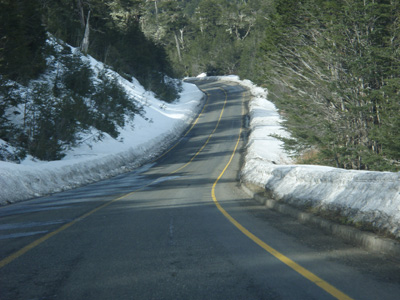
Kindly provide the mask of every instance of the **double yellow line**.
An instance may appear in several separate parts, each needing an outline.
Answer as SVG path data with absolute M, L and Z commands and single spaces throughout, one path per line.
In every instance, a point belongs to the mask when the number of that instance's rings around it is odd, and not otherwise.
M 169 176 L 176 173 L 189 165 L 199 154 L 206 146 L 217 129 L 222 118 L 223 113 L 227 102 L 227 95 L 225 91 L 225 98 L 223 106 L 216 125 L 213 131 L 208 137 L 206 141 L 203 145 L 186 164 L 182 166 L 174 171 L 155 180 L 135 190 L 120 197 L 114 199 L 108 202 L 101 205 L 79 217 L 66 224 L 55 230 L 45 235 L 29 244 L 5 258 L 0 261 L 0 269 L 7 265 L 13 261 L 44 242 L 59 233 L 67 229 L 83 219 L 85 219 L 96 212 L 110 205 L 115 202 L 123 199 L 128 197 L 141 190 L 151 185 L 155 182 L 161 178 Z M 206 91 L 207 99 L 203 107 L 202 111 L 201 111 L 192 125 L 178 142 L 153 161 L 153 162 L 159 159 L 164 156 L 178 145 L 184 137 L 188 135 L 189 133 L 194 127 L 198 122 L 201 116 L 202 116 L 209 101 L 209 95 Z
M 228 162 L 212 186 L 211 195 L 214 203 L 220 212 L 238 229 L 255 243 L 289 267 L 337 299 L 349 300 L 353 299 L 347 295 L 306 269 L 273 248 L 264 242 L 244 227 L 236 220 L 221 206 L 216 197 L 215 192 L 216 187 L 219 181 L 222 177 L 231 163 L 235 155 L 240 142 L 240 138 L 242 129 L 240 128 L 237 140 L 235 146 Z M 62 226 L 56 230 L 47 234 L 0 261 L 0 269 L 32 249 L 59 233 L 63 231 L 96 212 L 110 205 L 115 202 L 128 197 L 159 180 L 159 178 L 152 182 L 134 191 L 112 200 L 96 208 L 68 223 Z M 221 89 L 225 94 L 224 104 L 215 127 L 203 145 L 192 157 L 186 164 L 168 174 L 161 177 L 169 176 L 178 172 L 189 165 L 200 153 L 207 145 L 217 129 L 219 125 L 223 115 L 227 101 L 227 93 L 222 87 Z M 197 123 L 204 111 L 209 101 L 209 95 L 206 91 L 207 97 L 207 101 L 197 118 L 183 137 L 189 133 Z M 155 161 L 164 156 L 178 145 L 182 139 L 180 139 L 175 145 L 158 157 Z

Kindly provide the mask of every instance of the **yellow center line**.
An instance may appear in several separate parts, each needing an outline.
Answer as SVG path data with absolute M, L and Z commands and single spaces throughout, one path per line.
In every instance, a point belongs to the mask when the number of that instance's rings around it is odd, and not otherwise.
M 222 208 L 215 195 L 215 189 L 217 184 L 224 174 L 231 163 L 239 145 L 242 130 L 240 127 L 239 135 L 232 154 L 228 162 L 212 186 L 212 198 L 216 206 L 223 215 L 237 228 L 254 242 L 282 262 L 324 290 L 336 298 L 341 299 L 351 300 L 351 298 L 334 287 L 311 272 L 301 266 L 271 247 L 249 231 L 231 216 L 227 211 Z M 68 223 L 36 240 L 0 261 L 0 269 L 32 249 L 59 233 L 63 231 L 96 212 L 108 206 L 117 201 L 128 197 L 141 190 L 149 186 L 159 179 L 159 178 L 150 183 L 134 191 L 112 200 L 96 208 Z M 227 94 L 224 89 L 220 88 L 225 92 L 225 101 L 216 125 L 214 129 L 203 145 L 191 159 L 186 164 L 167 175 L 161 177 L 169 176 L 176 173 L 189 165 L 196 158 L 209 142 L 219 125 L 223 115 L 227 100 Z M 209 99 L 209 95 L 206 93 L 208 97 L 207 101 L 198 117 L 183 137 L 185 137 L 193 128 L 197 123 L 204 111 Z M 156 160 L 164 156 L 178 145 L 182 139 L 161 155 Z
M 88 217 L 98 211 L 118 201 L 128 197 L 139 191 L 140 191 L 149 186 L 160 179 L 171 175 L 176 173 L 189 165 L 200 153 L 206 146 L 217 129 L 219 125 L 222 118 L 223 114 L 227 101 L 227 93 L 221 88 L 225 94 L 225 98 L 223 106 L 216 125 L 213 131 L 208 137 L 206 141 L 203 145 L 194 155 L 189 162 L 184 165 L 176 170 L 166 175 L 162 176 L 151 182 L 135 190 L 120 197 L 114 199 L 108 202 L 101 205 L 77 218 L 72 221 L 49 233 L 36 240 L 24 247 L 10 255 L 0 261 L 0 269 L 7 265 L 16 259 L 39 245 L 57 234 L 63 231 L 72 226 L 78 222 Z M 185 137 L 194 127 L 197 123 L 204 111 L 208 103 L 209 99 L 209 94 L 204 91 L 207 96 L 207 101 L 199 115 L 193 124 L 183 137 Z M 167 151 L 157 158 L 153 162 L 159 159 L 164 156 L 174 148 L 181 142 L 182 137 L 178 142 Z
M 334 297 L 338 299 L 345 300 L 352 300 L 352 298 L 340 291 L 330 284 L 295 262 L 270 246 L 264 242 L 259 238 L 253 234 L 243 226 L 236 220 L 221 206 L 216 197 L 215 192 L 216 187 L 219 181 L 222 177 L 231 163 L 234 157 L 240 142 L 242 130 L 240 127 L 239 133 L 236 144 L 234 148 L 230 158 L 228 162 L 214 183 L 211 190 L 211 195 L 214 203 L 220 212 L 237 228 L 245 235 L 262 248 L 283 263 L 288 266 L 301 275 L 318 286 L 325 291 Z M 243 116 L 243 110 L 242 113 Z
M 203 145 L 198 151 L 186 164 L 172 172 L 165 176 L 169 176 L 178 172 L 187 166 L 199 155 L 209 142 L 212 137 L 217 129 L 219 125 L 223 115 L 227 101 L 227 94 L 224 89 L 220 88 L 220 89 L 224 91 L 225 95 L 225 98 L 223 106 L 216 125 L 212 132 L 211 133 L 208 137 L 206 141 Z
M 203 107 L 201 111 L 192 125 L 180 139 L 176 143 L 176 144 L 171 147 L 166 151 L 152 161 L 150 163 L 154 162 L 160 159 L 170 152 L 171 151 L 178 146 L 183 139 L 184 138 L 185 138 L 198 122 L 200 118 L 203 114 L 206 107 L 208 105 L 209 97 L 208 93 L 202 90 L 207 96 L 207 98 L 206 102 Z

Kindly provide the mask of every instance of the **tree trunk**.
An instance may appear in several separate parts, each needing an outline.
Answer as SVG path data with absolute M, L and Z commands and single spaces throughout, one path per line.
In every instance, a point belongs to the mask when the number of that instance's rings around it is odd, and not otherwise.
M 85 28 L 85 19 L 83 7 L 81 0 L 77 0 L 78 10 L 79 10 L 80 20 L 82 28 Z
M 181 52 L 180 50 L 180 46 L 177 34 L 174 30 L 174 36 L 176 44 L 177 52 L 179 60 L 179 62 L 182 62 Z
M 88 12 L 88 16 L 87 18 L 85 30 L 84 37 L 83 39 L 81 48 L 82 52 L 86 54 L 88 52 L 89 44 L 89 30 L 90 32 L 89 25 L 90 11 Z

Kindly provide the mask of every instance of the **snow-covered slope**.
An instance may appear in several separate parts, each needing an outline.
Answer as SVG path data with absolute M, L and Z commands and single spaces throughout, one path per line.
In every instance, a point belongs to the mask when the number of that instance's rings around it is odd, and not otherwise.
M 147 91 L 135 80 L 129 81 L 108 69 L 107 74 L 116 78 L 130 96 L 140 103 L 145 108 L 142 116 L 137 115 L 132 119 L 127 119 L 123 128 L 119 128 L 120 134 L 116 140 L 105 134 L 101 141 L 97 140 L 99 132 L 95 130 L 80 137 L 84 140 L 79 146 L 68 151 L 63 159 L 59 161 L 46 162 L 35 160 L 29 157 L 19 164 L 0 161 L 0 204 L 10 203 L 27 199 L 80 186 L 125 172 L 139 166 L 155 157 L 181 135 L 197 114 L 202 105 L 203 94 L 195 85 L 188 83 L 183 83 L 183 89 L 178 100 L 171 104 L 166 103 L 155 98 L 153 93 Z M 83 59 L 89 60 L 91 66 L 95 72 L 100 72 L 105 66 L 89 56 Z

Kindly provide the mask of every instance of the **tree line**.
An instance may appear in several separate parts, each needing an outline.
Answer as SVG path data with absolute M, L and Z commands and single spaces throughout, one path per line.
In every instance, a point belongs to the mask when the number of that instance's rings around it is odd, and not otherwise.
M 268 1 L 250 0 L 192 0 L 186 1 L 160 0 L 146 2 L 146 9 L 140 17 L 140 24 L 146 36 L 164 46 L 180 75 L 196 75 L 204 71 L 210 75 L 237 74 L 269 88 L 271 97 L 286 120 L 283 125 L 291 133 L 291 139 L 283 138 L 286 150 L 290 151 L 300 163 L 315 163 L 350 169 L 400 171 L 400 103 L 399 99 L 400 77 L 399 67 L 400 5 L 398 0 L 272 0 Z
M 298 153 L 309 152 L 304 161 L 331 165 L 342 168 L 364 170 L 387 170 L 398 171 L 400 167 L 400 97 L 400 53 L 399 0 L 363 0 L 329 1 L 309 0 L 301 1 L 275 0 L 275 13 L 270 16 L 265 38 L 260 48 L 260 59 L 259 78 L 267 83 L 275 101 L 280 108 L 286 119 L 285 125 L 294 138 L 285 140 L 287 148 Z
M 283 125 L 291 133 L 291 138 L 282 138 L 286 149 L 296 156 L 299 162 L 323 164 L 343 168 L 365 170 L 400 170 L 399 67 L 399 0 L 133 0 L 41 0 L 37 1 L 17 0 L 0 0 L 0 18 L 4 26 L 0 27 L 0 73 L 3 77 L 22 81 L 37 76 L 45 67 L 45 60 L 42 54 L 47 31 L 74 46 L 80 47 L 127 77 L 135 75 L 145 87 L 154 91 L 163 99 L 175 99 L 177 90 L 165 76 L 174 77 L 192 76 L 206 71 L 210 75 L 236 74 L 269 88 L 271 99 L 278 107 L 285 120 Z M 0 116 L 4 107 L 0 105 Z
M 0 73 L 3 77 L 21 82 L 37 77 L 45 68 L 45 54 L 44 50 L 47 32 L 67 43 L 75 47 L 82 47 L 86 28 L 88 28 L 88 39 L 86 47 L 87 52 L 100 61 L 112 66 L 114 70 L 128 78 L 132 75 L 139 80 L 145 88 L 155 92 L 158 97 L 169 102 L 177 98 L 177 89 L 164 76 L 174 77 L 175 73 L 162 46 L 145 37 L 139 26 L 140 7 L 143 1 L 135 0 L 116 0 L 112 1 L 86 0 L 40 0 L 36 1 L 22 0 L 0 0 L 0 20 L 2 25 L 0 29 Z
M 140 18 L 140 26 L 146 37 L 163 46 L 173 64 L 176 73 L 180 76 L 191 76 L 206 72 L 210 75 L 237 74 L 247 79 L 253 74 L 257 61 L 258 46 L 265 35 L 266 24 L 265 19 L 273 10 L 272 0 L 167 0 L 145 1 Z

